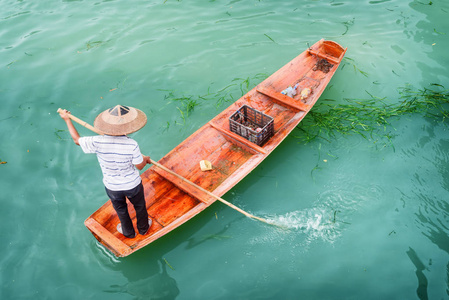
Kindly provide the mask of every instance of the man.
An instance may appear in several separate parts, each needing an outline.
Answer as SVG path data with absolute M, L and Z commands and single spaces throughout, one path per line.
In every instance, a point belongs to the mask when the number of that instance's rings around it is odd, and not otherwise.
M 105 134 L 103 135 L 85 137 L 81 137 L 75 128 L 69 116 L 70 112 L 66 110 L 60 110 L 60 117 L 65 120 L 71 136 L 75 144 L 79 145 L 85 153 L 96 153 L 103 175 L 103 181 L 106 191 L 121 222 L 117 226 L 117 231 L 129 238 L 134 238 L 136 235 L 127 207 L 126 198 L 132 203 L 136 211 L 137 225 L 138 232 L 142 235 L 147 234 L 152 222 L 148 217 L 144 195 L 144 190 L 139 172 L 147 165 L 151 163 L 150 157 L 141 154 L 139 147 L 137 142 L 127 136 L 145 126 L 147 119 L 145 114 L 141 111 L 135 108 L 118 105 L 99 114 L 94 122 L 94 127 Z

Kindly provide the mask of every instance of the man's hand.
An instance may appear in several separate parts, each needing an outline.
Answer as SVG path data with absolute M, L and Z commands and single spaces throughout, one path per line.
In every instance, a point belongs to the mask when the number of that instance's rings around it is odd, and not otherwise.
M 69 120 L 70 120 L 69 114 L 70 116 L 70 111 L 65 110 L 67 109 L 63 109 L 58 111 L 62 119 L 66 121 Z
M 79 145 L 79 140 L 80 136 L 76 129 L 75 128 L 70 118 L 70 112 L 64 109 L 62 110 L 58 110 L 59 113 L 61 117 L 66 123 L 70 134 L 75 144 Z
M 146 165 L 147 164 L 151 164 L 151 160 L 149 156 L 142 155 L 143 159 L 142 163 L 138 164 L 139 165 L 135 165 L 137 169 L 142 170 Z

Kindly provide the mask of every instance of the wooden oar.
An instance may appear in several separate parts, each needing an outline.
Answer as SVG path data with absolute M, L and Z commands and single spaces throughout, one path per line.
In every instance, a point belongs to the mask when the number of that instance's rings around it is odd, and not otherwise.
M 151 163 L 169 173 L 174 176 L 191 185 L 212 197 L 213 197 L 217 200 L 238 211 L 248 217 L 270 224 L 268 221 L 262 218 L 253 215 L 247 212 L 246 212 L 227 201 L 196 184 L 176 173 L 167 168 L 151 159 L 150 158 Z
M 269 222 L 265 219 L 255 216 L 239 208 L 218 196 L 197 185 L 189 180 L 174 172 L 162 165 L 158 163 L 151 159 L 150 158 L 151 163 L 178 178 L 190 185 L 191 185 L 204 192 L 230 207 L 239 212 L 250 218 L 258 220 L 271 225 L 276 225 Z M 69 118 L 79 124 L 83 126 L 100 135 L 104 135 L 104 133 L 98 129 L 92 126 L 86 122 L 76 117 L 69 113 Z M 58 113 L 63 110 L 60 108 L 57 111 Z
M 76 117 L 71 114 L 69 114 L 69 118 L 74 121 L 85 127 L 90 130 L 100 135 L 104 135 L 104 133 L 98 129 L 97 129 L 86 122 Z M 57 113 L 60 113 L 64 109 L 58 108 Z

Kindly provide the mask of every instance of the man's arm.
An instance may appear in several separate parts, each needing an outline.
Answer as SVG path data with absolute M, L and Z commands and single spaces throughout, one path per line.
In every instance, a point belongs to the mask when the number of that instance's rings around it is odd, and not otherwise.
M 147 164 L 151 164 L 151 161 L 149 156 L 142 155 L 143 159 L 142 163 L 138 164 L 139 165 L 135 165 L 138 170 L 142 170 L 146 165 Z
M 61 117 L 66 123 L 71 136 L 76 145 L 79 145 L 79 140 L 80 136 L 78 132 L 74 126 L 69 116 L 70 112 L 66 110 L 62 110 L 59 112 Z

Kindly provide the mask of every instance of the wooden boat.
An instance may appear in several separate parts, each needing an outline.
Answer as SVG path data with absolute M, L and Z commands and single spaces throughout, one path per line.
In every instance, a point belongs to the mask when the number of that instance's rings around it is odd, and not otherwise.
M 231 189 L 267 157 L 300 122 L 317 101 L 337 69 L 347 50 L 335 42 L 320 40 L 266 79 L 190 136 L 161 159 L 158 163 L 217 196 L 221 196 Z M 140 175 L 145 189 L 145 195 L 148 213 L 154 222 L 146 236 L 138 235 L 132 239 L 127 238 L 116 231 L 119 220 L 109 200 L 85 221 L 85 225 L 102 244 L 117 256 L 124 257 L 138 250 L 175 229 L 201 212 L 217 200 L 203 191 L 181 180 L 169 172 L 154 165 Z M 272 119 L 272 131 L 265 144 L 258 144 L 249 134 L 248 139 L 230 130 L 230 117 L 235 116 L 237 111 L 245 105 Z M 211 161 L 213 169 L 209 171 L 202 171 L 199 163 L 203 160 Z M 291 97 L 282 93 L 286 88 L 297 85 L 297 94 Z M 129 211 L 135 225 L 135 211 L 129 203 Z M 251 128 L 258 133 L 266 128 Z M 250 132 L 244 123 L 240 129 Z M 301 101 L 301 94 L 310 94 Z

